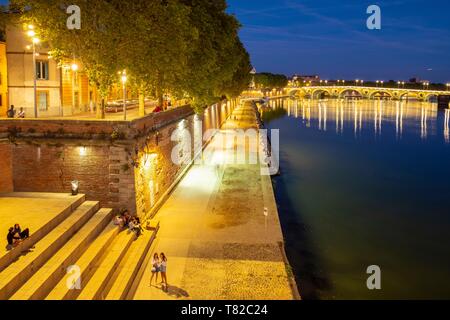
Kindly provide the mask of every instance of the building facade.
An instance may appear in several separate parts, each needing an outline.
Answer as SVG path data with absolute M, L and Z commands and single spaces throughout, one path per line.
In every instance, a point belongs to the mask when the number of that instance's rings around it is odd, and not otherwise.
M 0 42 L 0 117 L 6 115 L 6 113 L 8 106 L 8 87 L 7 70 L 6 49 L 6 45 L 4 42 Z
M 23 108 L 27 117 L 34 117 L 34 76 L 36 76 L 36 100 L 38 117 L 42 118 L 49 117 L 74 115 L 91 110 L 96 101 L 95 89 L 90 86 L 88 79 L 81 68 L 73 60 L 65 64 L 56 62 L 49 53 L 49 48 L 43 42 L 35 45 L 36 64 L 33 63 L 33 51 L 32 40 L 27 35 L 26 27 L 9 26 L 6 31 L 6 54 L 8 78 L 8 105 L 14 105 L 16 110 Z

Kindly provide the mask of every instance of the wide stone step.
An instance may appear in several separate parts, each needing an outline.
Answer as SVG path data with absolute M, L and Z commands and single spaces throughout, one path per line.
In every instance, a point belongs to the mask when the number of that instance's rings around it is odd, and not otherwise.
M 100 209 L 73 237 L 24 284 L 11 298 L 13 300 L 34 300 L 43 299 L 67 272 L 68 267 L 73 265 L 86 249 L 111 221 L 112 217 L 112 209 Z
M 68 217 L 37 243 L 34 249 L 22 256 L 16 261 L 12 263 L 0 273 L 0 300 L 8 299 L 20 287 L 65 244 L 99 209 L 99 202 L 87 201 L 81 205 Z
M 99 265 L 109 246 L 119 232 L 119 227 L 115 225 L 111 222 L 94 241 L 82 255 L 74 264 L 80 268 L 80 276 L 79 278 L 81 286 L 88 282 L 95 268 Z M 45 299 L 48 300 L 69 300 L 76 299 L 81 290 L 75 288 L 71 289 L 67 284 L 70 280 L 71 274 L 65 274 L 56 286 L 50 292 Z M 75 277 L 73 280 L 76 281 Z
M 7 268 L 12 263 L 25 252 L 31 248 L 64 220 L 85 201 L 85 195 L 81 194 L 80 195 L 74 196 L 72 202 L 66 205 L 64 209 L 52 219 L 36 230 L 31 230 L 30 237 L 12 250 L 9 251 L 5 254 L 0 254 L 0 272 Z M 5 193 L 1 194 L 2 197 L 15 198 L 32 199 L 36 198 L 41 199 L 49 198 L 54 199 L 62 198 L 67 200 L 67 195 L 62 196 L 57 194 L 43 193 L 19 193 Z
M 145 231 L 140 237 L 133 242 L 117 271 L 113 278 L 114 280 L 105 299 L 108 300 L 125 300 L 134 282 L 137 278 L 138 273 L 153 242 L 157 231 Z
M 120 233 L 116 238 L 109 249 L 107 254 L 87 284 L 82 287 L 82 291 L 77 298 L 79 300 L 103 300 L 106 295 L 104 290 L 113 276 L 115 271 L 121 262 L 122 259 L 133 242 L 136 238 L 135 234 L 127 230 Z

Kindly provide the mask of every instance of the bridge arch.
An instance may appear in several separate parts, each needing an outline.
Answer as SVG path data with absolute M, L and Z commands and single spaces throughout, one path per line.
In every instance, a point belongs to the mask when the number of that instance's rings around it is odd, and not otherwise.
M 318 95 L 325 93 L 329 95 L 330 97 L 332 94 L 332 93 L 330 89 L 318 88 L 319 89 L 315 89 L 310 92 L 311 98 L 315 99 L 321 97 Z
M 383 90 L 376 90 L 374 91 L 369 94 L 369 98 L 371 99 L 376 98 L 374 97 L 378 94 L 381 94 L 382 97 L 387 96 L 390 98 L 394 97 L 393 96 L 389 91 Z
M 363 92 L 359 89 L 353 88 L 348 88 L 343 90 L 338 93 L 338 97 L 342 99 L 343 98 L 345 98 L 345 94 L 348 93 L 352 93 L 352 95 L 352 96 L 356 97 L 360 97 L 360 98 L 364 97 L 364 96 Z M 357 93 L 357 95 L 354 95 L 353 93 Z
M 424 100 L 429 102 L 431 98 L 435 98 L 437 101 L 438 97 L 438 94 L 434 93 L 428 93 L 430 94 L 426 94 L 424 98 Z

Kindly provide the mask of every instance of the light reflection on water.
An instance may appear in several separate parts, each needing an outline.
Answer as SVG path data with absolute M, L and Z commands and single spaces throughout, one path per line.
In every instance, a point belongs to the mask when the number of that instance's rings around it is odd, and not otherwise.
M 357 137 L 364 129 L 373 130 L 375 136 L 381 135 L 383 128 L 383 123 L 395 124 L 395 134 L 397 138 L 401 139 L 403 133 L 405 121 L 410 130 L 420 129 L 420 138 L 425 139 L 430 135 L 436 135 L 437 121 L 442 119 L 443 136 L 447 143 L 449 140 L 449 110 L 444 110 L 444 116 L 439 119 L 436 103 L 404 101 L 393 101 L 339 100 L 294 100 L 290 99 L 282 100 L 270 100 L 269 105 L 271 109 L 278 108 L 282 108 L 286 110 L 288 116 L 299 118 L 304 121 L 306 127 L 313 127 L 325 131 L 328 129 L 333 129 L 338 133 L 344 133 L 344 123 L 346 123 L 347 130 L 352 130 Z M 262 113 L 266 110 L 263 108 Z
M 435 104 L 418 102 L 382 101 L 292 100 L 272 100 L 269 107 L 260 108 L 267 127 L 280 129 L 281 161 L 281 176 L 274 179 L 288 255 L 297 277 L 303 295 L 307 298 L 366 298 L 371 299 L 450 298 L 450 209 L 447 202 L 450 197 L 450 169 L 449 110 L 438 110 Z M 380 265 L 382 272 L 382 291 L 369 291 L 366 287 L 366 268 L 373 264 Z

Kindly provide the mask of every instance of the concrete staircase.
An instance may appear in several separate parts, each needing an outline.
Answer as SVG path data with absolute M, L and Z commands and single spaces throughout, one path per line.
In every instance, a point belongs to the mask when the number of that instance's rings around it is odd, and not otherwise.
M 24 241 L 29 242 L 26 246 L 13 248 L 15 260 L 10 261 L 4 260 L 3 269 L 0 273 L 0 299 L 25 300 L 65 300 L 124 299 L 128 296 L 134 282 L 139 280 L 137 276 L 157 231 L 145 231 L 137 240 L 135 234 L 126 230 L 122 231 L 112 223 L 113 214 L 111 209 L 99 209 L 99 202 L 87 201 L 83 197 L 78 199 L 71 207 L 61 212 L 52 224 L 42 229 L 40 236 Z M 74 283 L 81 283 L 80 288 L 72 288 Z

